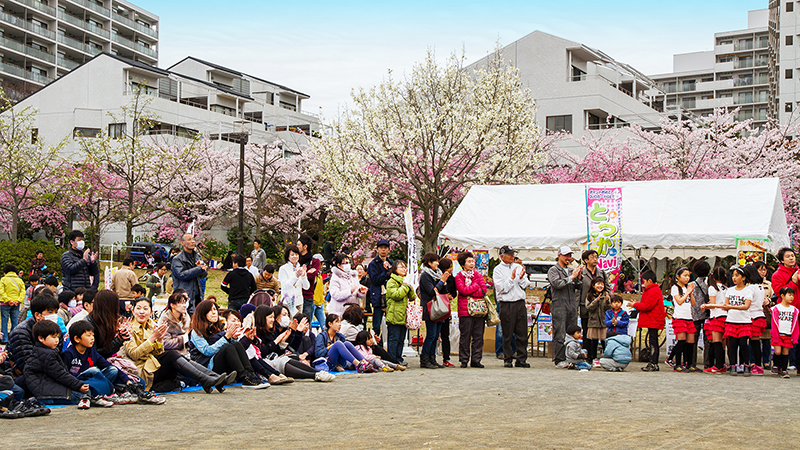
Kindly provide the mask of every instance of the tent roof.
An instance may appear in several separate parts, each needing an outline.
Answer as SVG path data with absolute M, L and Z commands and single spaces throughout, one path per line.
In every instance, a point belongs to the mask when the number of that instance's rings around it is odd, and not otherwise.
M 716 250 L 735 248 L 735 238 L 768 239 L 767 249 L 774 254 L 780 247 L 789 246 L 789 237 L 778 178 L 755 179 L 676 180 L 574 184 L 479 186 L 471 188 L 439 236 L 453 245 L 468 248 L 496 249 L 506 244 L 518 249 L 554 250 L 563 245 L 579 247 L 587 241 L 586 206 L 586 187 L 622 187 L 622 239 L 625 248 Z

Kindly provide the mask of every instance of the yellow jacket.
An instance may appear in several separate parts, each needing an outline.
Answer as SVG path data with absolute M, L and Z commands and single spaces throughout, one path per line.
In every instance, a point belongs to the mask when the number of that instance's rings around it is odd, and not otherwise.
M 137 367 L 141 371 L 141 375 L 146 383 L 146 390 L 151 390 L 155 372 L 161 367 L 156 357 L 164 352 L 163 344 L 159 342 L 152 342 L 147 339 L 153 334 L 156 324 L 151 318 L 144 324 L 140 324 L 135 318 L 131 323 L 131 339 L 125 342 L 124 349 L 127 357 L 132 360 Z
M 0 279 L 0 303 L 10 305 L 18 305 L 24 302 L 26 291 L 25 285 L 17 273 L 9 272 Z

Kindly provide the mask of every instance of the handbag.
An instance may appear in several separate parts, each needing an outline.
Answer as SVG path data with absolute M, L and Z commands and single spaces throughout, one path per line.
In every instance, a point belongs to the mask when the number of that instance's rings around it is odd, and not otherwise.
M 418 300 L 414 299 L 407 303 L 406 318 L 406 325 L 407 329 L 412 330 L 417 330 L 421 327 L 422 321 L 422 308 Z
M 496 308 L 492 303 L 488 297 L 484 298 L 484 300 L 487 305 L 488 311 L 486 322 L 486 326 L 490 327 L 495 326 L 500 323 L 500 318 Z
M 468 314 L 473 317 L 485 317 L 488 313 L 488 308 L 485 299 L 481 298 L 477 299 L 473 297 L 468 298 L 467 308 Z
M 387 307 L 386 290 L 386 289 L 385 285 L 381 285 L 380 304 L 380 308 L 385 312 Z
M 449 318 L 451 313 L 450 308 L 450 301 L 447 294 L 441 294 L 435 289 L 435 295 L 427 304 L 428 312 L 431 320 L 435 322 L 441 322 Z

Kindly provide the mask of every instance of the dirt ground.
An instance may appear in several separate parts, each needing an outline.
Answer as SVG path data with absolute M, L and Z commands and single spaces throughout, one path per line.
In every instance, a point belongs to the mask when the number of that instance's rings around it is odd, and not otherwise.
M 725 375 L 679 374 L 669 371 L 642 373 L 640 363 L 633 363 L 625 373 L 610 373 L 599 370 L 584 373 L 554 369 L 549 359 L 531 358 L 532 369 L 507 369 L 490 353 L 484 359 L 486 369 L 419 369 L 417 358 L 408 358 L 411 367 L 405 372 L 339 376 L 332 384 L 301 381 L 256 392 L 231 386 L 224 394 L 195 392 L 168 395 L 166 404 L 160 406 L 126 405 L 80 411 L 73 407 L 54 409 L 48 417 L 0 421 L 2 449 L 31 448 L 219 448 L 409 448 L 413 449 L 466 448 L 560 449 L 565 448 L 689 448 L 784 449 L 797 448 L 800 395 L 800 375 L 787 380 L 771 376 L 743 378 Z

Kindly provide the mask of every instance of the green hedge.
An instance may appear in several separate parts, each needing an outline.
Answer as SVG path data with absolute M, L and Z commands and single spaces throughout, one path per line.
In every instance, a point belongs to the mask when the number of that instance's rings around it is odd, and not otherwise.
M 51 271 L 55 270 L 57 277 L 62 279 L 60 263 L 61 256 L 66 249 L 57 247 L 52 242 L 44 241 L 35 241 L 27 240 L 14 243 L 10 241 L 0 241 L 0 270 L 4 264 L 13 264 L 20 270 L 24 272 L 23 280 L 27 280 L 28 273 L 30 272 L 30 262 L 36 255 L 36 251 L 42 250 L 47 261 L 47 269 Z

